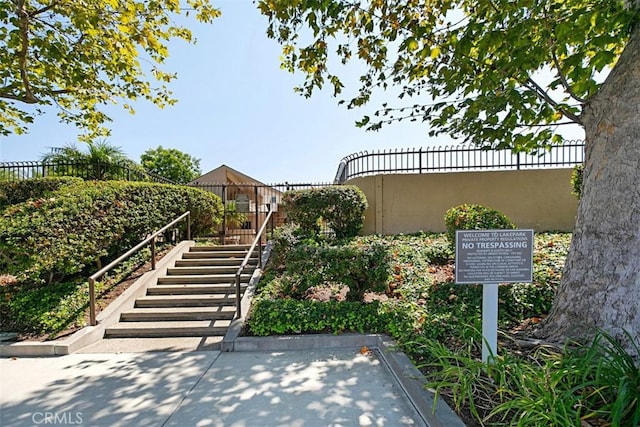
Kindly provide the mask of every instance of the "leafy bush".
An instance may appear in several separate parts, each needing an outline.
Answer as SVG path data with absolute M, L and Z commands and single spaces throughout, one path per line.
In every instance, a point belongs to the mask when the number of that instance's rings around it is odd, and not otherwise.
M 300 237 L 296 232 L 299 228 L 292 224 L 288 224 L 275 228 L 272 236 L 273 248 L 271 253 L 270 262 L 275 268 L 279 270 L 283 269 L 286 262 L 286 258 L 290 250 L 292 250 L 300 241 Z
M 445 219 L 446 233 L 451 247 L 455 249 L 456 230 L 500 229 L 512 229 L 516 228 L 512 221 L 508 217 L 496 210 L 481 205 L 471 204 L 465 204 L 449 209 L 445 214 Z
M 365 291 L 384 292 L 387 287 L 387 280 L 390 269 L 385 247 L 376 243 L 368 245 L 356 246 L 324 246 L 304 245 L 296 246 L 288 252 L 285 261 L 285 268 L 291 279 L 289 283 L 291 296 L 298 298 L 304 296 L 311 287 L 332 284 L 341 284 L 350 288 L 346 298 L 351 301 L 360 301 Z
M 32 199 L 44 198 L 64 185 L 76 184 L 83 181 L 81 178 L 73 177 L 48 177 L 44 178 L 36 178 L 18 181 L 0 181 L 0 211 L 10 205 L 20 203 Z
M 53 286 L 32 286 L 28 284 L 8 284 L 0 287 L 0 330 L 20 331 L 24 333 L 49 334 L 54 335 L 69 327 L 80 327 L 85 325 L 85 316 L 89 301 L 88 281 L 84 277 L 58 283 Z M 145 247 L 109 272 L 103 279 L 95 283 L 98 306 L 100 306 L 100 298 L 102 293 L 108 291 L 126 277 L 151 258 L 151 251 L 149 247 Z M 164 245 L 160 244 L 158 250 Z
M 580 164 L 575 166 L 572 172 L 570 183 L 572 188 L 572 194 L 576 196 L 579 200 L 581 197 L 583 185 L 584 165 Z
M 300 226 L 303 232 L 310 236 L 318 236 L 321 229 L 320 224 L 324 220 L 334 232 L 337 238 L 353 237 L 360 231 L 364 222 L 364 212 L 368 206 L 366 196 L 358 187 L 346 185 L 290 191 L 284 194 L 283 203 L 289 219 Z
M 252 305 L 252 310 L 248 325 L 252 333 L 258 336 L 265 336 L 274 334 L 342 332 L 365 332 L 380 333 L 385 331 L 388 318 L 385 314 L 381 313 L 379 304 L 375 302 L 367 304 L 356 302 L 344 302 L 330 301 L 326 302 L 310 301 L 301 301 L 293 299 L 273 299 L 258 298 Z
M 21 281 L 29 279 L 35 282 L 60 280 L 67 276 L 81 272 L 88 265 L 119 254 L 185 211 L 191 210 L 192 235 L 208 233 L 221 222 L 222 206 L 219 197 L 211 193 L 188 187 L 148 183 L 111 181 L 107 182 L 83 182 L 62 187 L 47 199 L 31 200 L 8 207 L 0 217 L 0 271 L 15 275 Z
M 88 303 L 88 285 L 79 279 L 45 287 L 7 286 L 0 289 L 0 295 L 3 299 L 0 303 L 2 310 L 2 327 L 29 333 L 51 333 L 60 331 L 80 315 Z

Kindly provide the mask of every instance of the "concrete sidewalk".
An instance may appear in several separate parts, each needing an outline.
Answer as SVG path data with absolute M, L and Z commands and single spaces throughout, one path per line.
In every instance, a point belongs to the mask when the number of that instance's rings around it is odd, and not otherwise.
M 0 426 L 63 425 L 118 426 L 348 426 L 364 425 L 385 426 L 421 426 L 425 423 L 374 352 L 363 354 L 357 349 L 270 352 L 216 352 L 165 353 L 76 354 L 52 358 L 17 358 L 0 360 Z
M 53 357 L 0 359 L 0 426 L 76 425 L 85 426 L 330 426 L 465 426 L 441 398 L 434 405 L 433 394 L 423 388 L 424 378 L 403 353 L 396 351 L 392 342 L 383 336 L 354 334 L 345 336 L 322 335 L 255 338 L 237 338 L 234 352 L 206 351 L 152 351 L 136 347 L 122 353 L 108 350 L 113 344 L 104 339 L 103 348 L 94 345 L 89 352 Z M 158 342 L 160 350 L 168 347 L 166 342 Z M 363 345 L 371 346 L 367 352 Z

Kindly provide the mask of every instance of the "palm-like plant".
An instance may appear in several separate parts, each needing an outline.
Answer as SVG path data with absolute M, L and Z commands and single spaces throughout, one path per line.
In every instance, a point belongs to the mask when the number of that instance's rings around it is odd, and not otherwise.
M 126 168 L 135 169 L 140 167 L 127 158 L 121 147 L 114 146 L 105 141 L 89 142 L 87 152 L 83 152 L 73 143 L 57 148 L 52 149 L 51 152 L 42 156 L 42 161 L 53 164 L 49 174 L 78 176 L 88 179 L 100 180 L 117 179 L 121 179 L 126 177 Z

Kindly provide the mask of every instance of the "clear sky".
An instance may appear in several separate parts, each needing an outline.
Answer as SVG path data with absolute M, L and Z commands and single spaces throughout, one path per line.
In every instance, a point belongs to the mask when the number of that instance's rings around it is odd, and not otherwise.
M 170 45 L 170 57 L 163 69 L 178 73 L 178 78 L 169 86 L 179 103 L 161 110 L 147 101 L 134 104 L 137 113 L 133 116 L 121 109 L 110 109 L 112 135 L 107 141 L 113 145 L 121 147 L 132 160 L 138 161 L 145 150 L 159 146 L 178 149 L 200 159 L 203 173 L 225 164 L 265 183 L 304 183 L 333 181 L 340 159 L 354 152 L 453 144 L 447 137 L 429 139 L 427 124 L 406 122 L 386 126 L 377 132 L 368 132 L 355 126 L 355 122 L 365 114 L 370 114 L 383 102 L 388 101 L 390 106 L 400 105 L 391 94 L 380 94 L 367 109 L 348 110 L 343 106 L 339 106 L 328 90 L 307 99 L 293 92 L 293 87 L 302 81 L 302 75 L 293 75 L 279 68 L 280 46 L 266 36 L 267 18 L 261 15 L 251 0 L 212 0 L 213 4 L 221 9 L 223 15 L 211 24 L 203 25 L 192 19 L 187 22 L 198 41 L 194 46 L 177 40 Z M 78 140 L 75 126 L 59 123 L 53 110 L 47 115 L 38 117 L 27 135 L 0 137 L 0 161 L 37 160 L 52 147 L 58 147 Z M 569 132 L 572 138 L 583 138 L 580 129 Z

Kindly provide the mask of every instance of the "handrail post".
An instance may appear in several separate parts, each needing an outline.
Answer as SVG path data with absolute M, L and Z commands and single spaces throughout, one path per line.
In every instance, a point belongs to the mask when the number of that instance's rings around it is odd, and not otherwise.
M 188 211 L 187 218 L 187 239 L 185 240 L 191 240 L 191 224 L 190 211 Z
M 151 241 L 151 269 L 154 270 L 156 269 L 156 244 L 155 246 L 156 239 L 155 235 L 154 235 Z
M 222 184 L 221 192 L 222 196 L 223 207 L 222 224 L 222 228 L 221 232 L 222 236 L 221 240 L 221 244 L 224 245 L 226 244 L 226 222 L 227 210 L 226 189 L 226 185 Z
M 236 274 L 236 301 L 237 305 L 236 316 L 238 319 L 241 318 L 242 314 L 241 303 L 241 273 L 239 272 L 237 273 Z
M 89 301 L 90 309 L 90 325 L 92 326 L 96 326 L 97 322 L 96 321 L 96 309 L 95 304 L 96 306 L 95 289 L 95 279 L 93 278 L 89 278 L 89 291 L 90 303 Z

